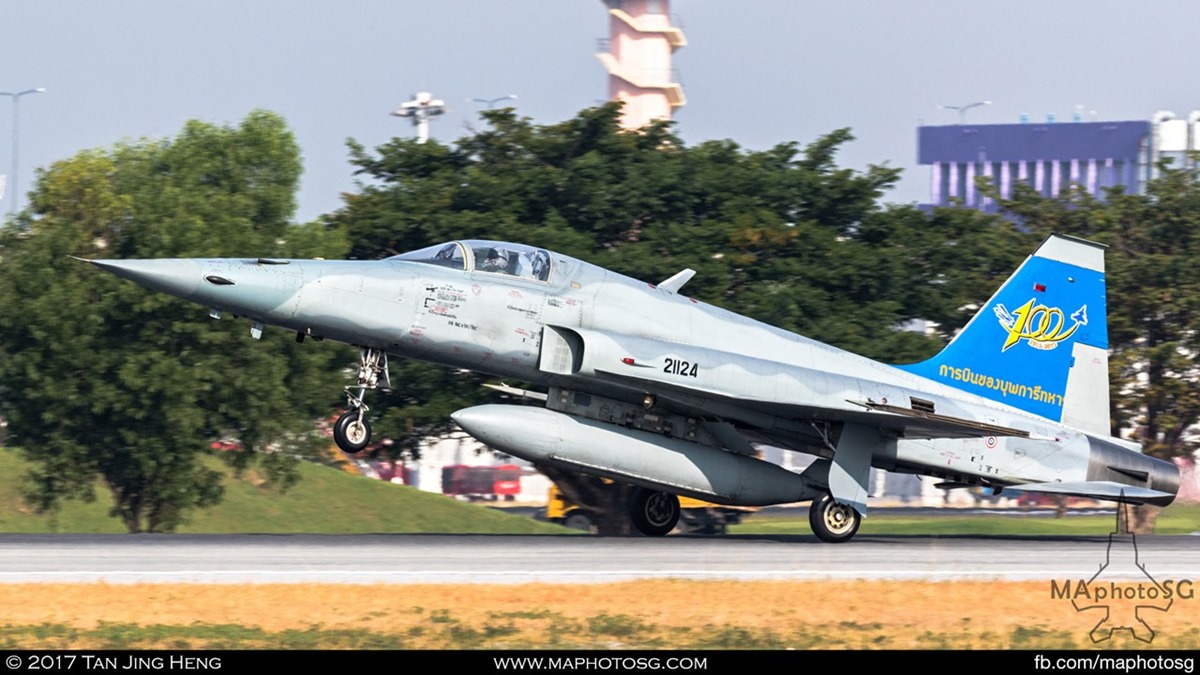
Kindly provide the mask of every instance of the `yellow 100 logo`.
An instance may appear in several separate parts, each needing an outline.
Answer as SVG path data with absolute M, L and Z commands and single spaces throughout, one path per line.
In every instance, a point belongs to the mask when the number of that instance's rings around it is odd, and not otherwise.
M 1062 310 L 1041 305 L 1035 305 L 1036 298 L 1032 298 L 1028 302 L 1010 313 L 1003 304 L 997 304 L 993 309 L 1000 323 L 1008 332 L 1008 336 L 1002 348 L 1002 353 L 1024 338 L 1030 346 L 1038 349 L 1047 350 L 1056 348 L 1060 342 L 1070 337 L 1080 326 L 1087 325 L 1086 304 L 1071 314 L 1070 319 L 1073 323 L 1068 327 Z

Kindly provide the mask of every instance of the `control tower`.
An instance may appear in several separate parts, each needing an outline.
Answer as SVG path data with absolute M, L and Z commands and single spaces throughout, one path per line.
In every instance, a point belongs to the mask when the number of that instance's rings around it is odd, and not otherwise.
M 671 25 L 668 0 L 604 0 L 610 16 L 610 38 L 600 40 L 600 49 L 597 56 L 609 74 L 609 99 L 624 101 L 622 127 L 628 129 L 640 128 L 655 119 L 670 119 L 675 109 L 685 104 L 682 86 L 676 80 L 671 63 L 673 51 L 687 44 L 682 30 Z

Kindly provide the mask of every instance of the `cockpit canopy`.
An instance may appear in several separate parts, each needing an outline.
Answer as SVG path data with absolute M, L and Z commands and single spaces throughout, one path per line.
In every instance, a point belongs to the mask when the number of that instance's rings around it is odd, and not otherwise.
M 507 275 L 543 282 L 549 282 L 551 271 L 551 257 L 548 251 L 521 244 L 483 240 L 466 240 L 439 244 L 388 258 L 390 260 L 399 260 L 432 264 L 453 269 Z

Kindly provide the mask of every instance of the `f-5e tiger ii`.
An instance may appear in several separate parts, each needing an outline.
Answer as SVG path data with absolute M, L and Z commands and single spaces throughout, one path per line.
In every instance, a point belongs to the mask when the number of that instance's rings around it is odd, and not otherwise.
M 671 531 L 679 516 L 679 494 L 722 504 L 753 506 L 811 501 L 810 524 L 820 540 L 839 543 L 852 539 L 866 513 L 870 468 L 940 477 L 946 486 L 974 485 L 1135 503 L 1170 504 L 1179 490 L 1179 470 L 1171 463 L 1141 454 L 1139 446 L 1109 434 L 1108 363 L 1103 246 L 1056 234 L 1043 242 L 940 354 L 925 362 L 902 366 L 886 365 L 687 297 L 679 292 L 695 273 L 688 268 L 657 284 L 636 280 L 546 249 L 499 241 L 471 240 L 450 242 L 376 261 L 241 259 L 92 260 L 93 265 L 138 283 L 205 306 L 216 319 L 225 311 L 250 320 L 254 338 L 268 325 L 360 348 L 356 384 L 347 388 L 348 410 L 335 424 L 335 442 L 348 453 L 360 452 L 371 440 L 366 393 L 386 382 L 388 354 L 534 383 L 546 392 L 525 392 L 545 405 L 482 405 L 459 410 L 451 418 L 486 445 L 527 460 L 633 484 L 630 514 L 637 529 L 655 535 Z M 809 468 L 798 474 L 757 458 L 755 443 L 816 455 Z

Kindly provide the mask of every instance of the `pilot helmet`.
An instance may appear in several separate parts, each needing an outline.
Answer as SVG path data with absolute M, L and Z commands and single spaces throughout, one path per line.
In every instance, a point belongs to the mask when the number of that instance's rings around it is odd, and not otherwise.
M 508 262 L 508 254 L 506 250 L 494 248 L 489 248 L 484 265 L 485 269 L 501 270 L 507 268 Z

